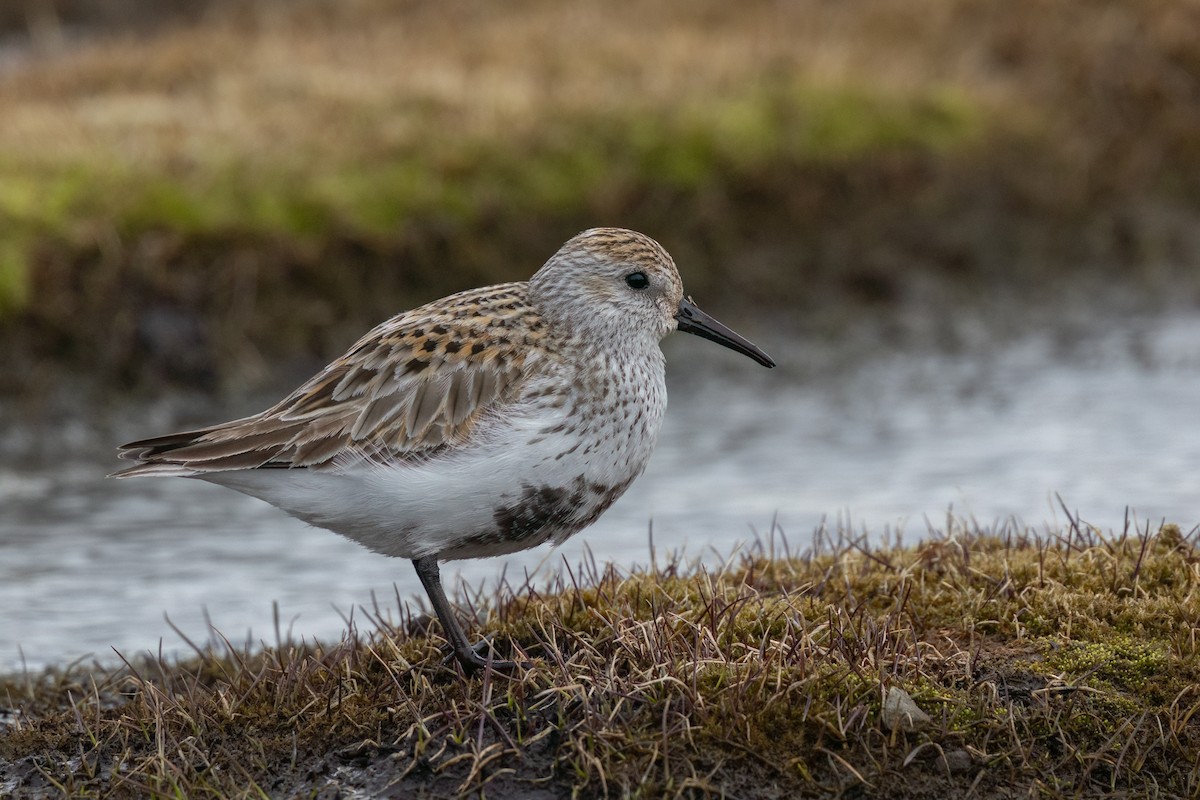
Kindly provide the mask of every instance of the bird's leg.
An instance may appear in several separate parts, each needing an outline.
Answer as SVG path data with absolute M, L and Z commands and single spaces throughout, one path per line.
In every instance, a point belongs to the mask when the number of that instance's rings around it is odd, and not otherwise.
M 480 651 L 487 651 L 490 643 L 486 640 L 479 642 L 479 650 L 471 645 L 456 618 L 444 592 L 441 582 L 439 567 L 435 556 L 427 556 L 412 560 L 416 571 L 438 617 L 455 656 L 467 674 L 489 665 L 493 670 L 509 671 L 525 665 L 510 661 L 493 660 L 482 656 Z

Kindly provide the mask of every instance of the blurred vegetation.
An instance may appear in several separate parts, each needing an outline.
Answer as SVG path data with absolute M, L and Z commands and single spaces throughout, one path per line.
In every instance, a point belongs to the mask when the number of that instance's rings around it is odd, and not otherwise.
M 1195 623 L 1200 613 L 1200 562 L 1195 539 L 1175 526 L 1105 535 L 1071 519 L 1069 529 L 1039 533 L 1013 525 L 985 529 L 955 518 L 917 547 L 875 546 L 867 535 L 820 537 L 812 550 L 793 554 L 780 541 L 748 549 L 715 573 L 674 560 L 628 574 L 586 563 L 542 589 L 506 587 L 488 601 L 482 625 L 502 654 L 535 660 L 530 668 L 512 676 L 486 672 L 469 680 L 441 662 L 442 639 L 403 609 L 399 626 L 366 609 L 377 629 L 330 646 L 286 642 L 262 650 L 218 644 L 180 662 L 146 656 L 111 670 L 78 666 L 0 680 L 0 781 L 18 796 L 123 797 L 730 797 L 1063 798 L 1194 797 L 1200 788 L 1200 660 Z
M 331 357 L 365 328 L 407 306 L 480 283 L 526 277 L 571 234 L 599 223 L 632 226 L 657 237 L 676 255 L 690 290 L 703 302 L 792 311 L 914 303 L 928 281 L 983 296 L 998 285 L 1043 295 L 1063 276 L 1086 274 L 1200 299 L 1200 283 L 1186 281 L 1200 248 L 1200 39 L 1200 6 L 1165 1 L 1035 3 L 992 12 L 966 0 L 886 0 L 875 4 L 673 2 L 598 6 L 530 0 L 495 8 L 479 2 L 353 0 L 76 4 L 26 0 L 24 18 L 0 13 L 13 51 L 0 78 L 0 352 L 36 380 L 68 365 L 125 385 L 154 377 L 208 386 L 262 374 L 280 357 Z

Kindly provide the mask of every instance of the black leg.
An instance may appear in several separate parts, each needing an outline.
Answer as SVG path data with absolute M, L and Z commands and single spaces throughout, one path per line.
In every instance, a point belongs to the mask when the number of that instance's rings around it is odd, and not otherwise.
M 454 655 L 468 674 L 487 666 L 495 670 L 509 671 L 524 665 L 509 661 L 498 661 L 484 658 L 477 649 L 470 644 L 455 616 L 442 587 L 437 559 L 433 555 L 412 560 L 416 571 L 439 619 Z M 481 650 L 487 647 L 488 643 L 483 640 Z

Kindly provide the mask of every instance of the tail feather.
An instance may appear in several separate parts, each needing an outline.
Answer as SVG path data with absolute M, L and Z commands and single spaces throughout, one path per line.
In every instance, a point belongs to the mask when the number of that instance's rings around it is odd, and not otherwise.
M 109 477 L 122 478 L 140 476 L 193 476 L 207 472 L 240 469 L 255 469 L 272 460 L 287 444 L 294 431 L 273 430 L 250 435 L 234 436 L 227 435 L 232 428 L 249 420 L 240 420 L 202 429 L 180 432 L 131 442 L 118 448 L 118 458 L 140 462 L 112 473 Z
M 139 440 L 122 445 L 118 449 L 118 457 L 127 460 L 137 460 L 155 457 L 192 444 L 196 442 L 201 438 L 212 433 L 217 428 L 208 428 L 182 432 Z
M 110 478 L 123 478 L 145 476 L 174 477 L 190 477 L 200 474 L 200 471 L 183 465 L 157 462 L 146 462 L 120 469 L 106 476 Z

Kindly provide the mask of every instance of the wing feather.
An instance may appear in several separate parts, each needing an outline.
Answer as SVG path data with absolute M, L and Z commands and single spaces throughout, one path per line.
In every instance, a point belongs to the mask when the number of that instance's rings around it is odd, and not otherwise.
M 526 380 L 537 368 L 545 326 L 525 298 L 525 283 L 499 285 L 461 294 L 397 316 L 368 333 L 343 356 L 276 405 L 256 416 L 199 430 L 124 445 L 120 457 L 140 461 L 116 475 L 185 474 L 264 467 L 327 468 L 363 460 L 403 460 L 462 445 L 476 425 L 496 409 L 517 398 Z
M 473 399 L 473 391 L 475 383 L 475 371 L 465 370 L 459 370 L 453 374 L 447 391 L 446 402 L 446 417 L 451 425 L 458 425 L 468 418 L 473 407 L 478 404 Z
M 413 393 L 413 397 L 409 402 L 409 412 L 406 420 L 407 430 L 410 436 L 424 440 L 427 432 L 433 422 L 438 419 L 445 404 L 447 390 L 450 382 L 447 375 L 438 375 L 419 383 Z

